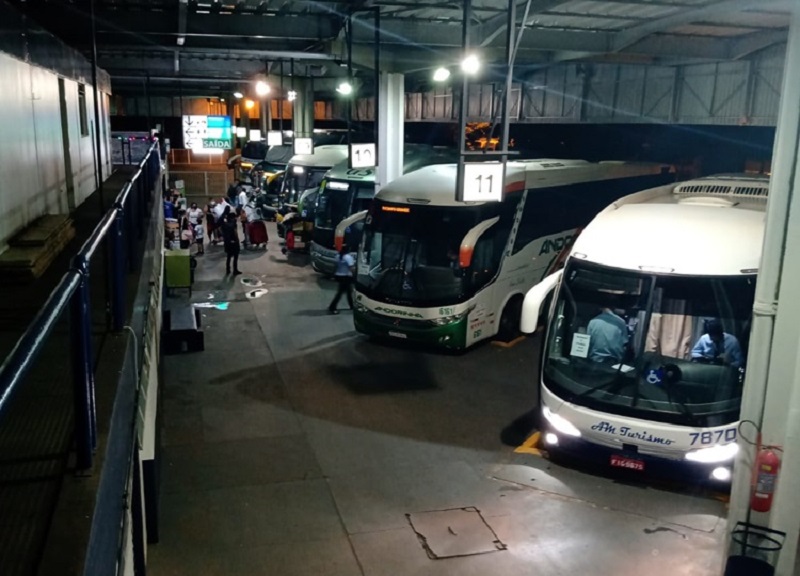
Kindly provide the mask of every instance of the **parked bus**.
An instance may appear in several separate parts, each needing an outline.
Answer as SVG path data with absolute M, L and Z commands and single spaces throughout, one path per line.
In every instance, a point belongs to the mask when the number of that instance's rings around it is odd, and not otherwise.
M 542 437 L 551 450 L 576 454 L 609 467 L 723 482 L 728 482 L 737 449 L 736 439 L 756 281 L 762 246 L 768 185 L 767 177 L 737 176 L 706 177 L 633 194 L 610 205 L 591 222 L 575 242 L 563 268 L 529 291 L 522 310 L 522 331 L 535 331 L 544 301 L 552 294 L 540 367 L 541 387 Z
M 334 232 L 337 225 L 345 218 L 369 208 L 375 195 L 375 168 L 348 168 L 348 161 L 342 161 L 326 174 L 318 199 L 310 252 L 312 265 L 316 271 L 330 275 L 334 273 L 338 253 L 334 243 Z M 407 174 L 424 166 L 443 163 L 454 162 L 457 158 L 456 149 L 419 144 L 405 144 L 403 173 Z M 356 224 L 346 236 L 345 241 L 354 253 L 361 239 L 361 226 Z
M 534 160 L 508 162 L 502 202 L 459 202 L 455 200 L 456 165 L 429 166 L 398 178 L 380 190 L 367 213 L 345 219 L 337 228 L 337 235 L 359 217 L 365 217 L 364 233 L 357 257 L 355 328 L 370 336 L 420 342 L 433 346 L 462 349 L 498 333 L 507 340 L 517 333 L 524 294 L 551 271 L 560 253 L 583 227 L 608 203 L 627 194 L 675 179 L 669 167 L 661 164 L 609 162 L 591 163 L 580 160 Z

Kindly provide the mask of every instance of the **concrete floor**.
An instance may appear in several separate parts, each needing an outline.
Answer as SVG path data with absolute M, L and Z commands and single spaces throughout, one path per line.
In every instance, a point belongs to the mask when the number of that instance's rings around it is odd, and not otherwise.
M 148 549 L 148 568 L 151 575 L 397 576 L 402 575 L 596 575 L 701 576 L 721 573 L 725 505 L 710 497 L 627 484 L 558 465 L 534 455 L 517 453 L 500 441 L 500 432 L 535 403 L 536 342 L 531 338 L 509 349 L 487 344 L 459 356 L 393 348 L 371 342 L 355 333 L 349 311 L 333 317 L 324 312 L 335 286 L 314 273 L 301 257 L 283 257 L 272 225 L 270 251 L 243 253 L 239 267 L 246 273 L 235 280 L 221 278 L 224 265 L 221 248 L 210 247 L 198 265 L 193 302 L 229 302 L 227 310 L 204 308 L 206 351 L 166 357 L 162 410 L 164 430 L 161 541 Z M 269 292 L 250 300 L 241 278 L 260 281 Z

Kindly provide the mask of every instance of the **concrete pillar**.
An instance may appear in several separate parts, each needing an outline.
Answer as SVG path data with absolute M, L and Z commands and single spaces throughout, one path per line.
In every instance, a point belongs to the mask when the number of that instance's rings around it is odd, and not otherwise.
M 378 135 L 379 139 L 378 154 L 378 166 L 376 182 L 376 190 L 400 176 L 403 172 L 404 138 L 404 107 L 405 103 L 404 88 L 404 78 L 403 74 L 385 73 L 380 73 L 379 93 L 380 103 L 378 123 Z
M 259 102 L 260 110 L 260 127 L 262 139 L 266 140 L 268 131 L 271 130 L 272 123 L 271 104 L 271 100 L 264 98 Z
M 747 371 L 740 418 L 755 423 L 762 429 L 762 445 L 778 447 L 782 464 L 770 513 L 750 512 L 751 476 L 757 449 L 750 442 L 757 440 L 754 425 L 742 424 L 729 513 L 729 530 L 740 520 L 787 533 L 775 574 L 779 576 L 794 575 L 800 527 L 800 439 L 800 306 L 797 296 L 800 290 L 800 9 L 794 3 L 786 54 L 782 92 L 773 159 L 763 251 L 756 291 Z
M 297 94 L 297 96 L 293 103 L 292 116 L 293 114 L 293 130 L 295 136 L 311 136 L 313 131 L 314 123 L 314 102 L 313 85 L 311 79 L 294 77 L 292 81 L 293 87 Z

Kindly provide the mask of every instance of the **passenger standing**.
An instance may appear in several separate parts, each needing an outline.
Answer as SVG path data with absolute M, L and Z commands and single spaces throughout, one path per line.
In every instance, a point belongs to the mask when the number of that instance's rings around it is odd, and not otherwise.
M 233 261 L 233 275 L 238 275 L 242 273 L 238 269 L 238 259 L 240 252 L 240 247 L 238 234 L 236 217 L 234 213 L 228 211 L 224 222 L 221 227 L 226 255 L 226 274 L 231 274 L 231 261 Z
M 202 216 L 198 218 L 197 223 L 194 228 L 195 238 L 195 242 L 197 245 L 197 255 L 204 255 L 204 241 L 205 233 L 203 221 L 203 217 Z
M 338 255 L 334 277 L 338 284 L 336 293 L 328 308 L 330 314 L 338 314 L 337 306 L 342 295 L 346 294 L 349 307 L 352 311 L 353 307 L 351 288 L 355 266 L 355 261 L 352 255 L 348 253 L 347 246 L 343 246 Z
M 184 218 L 181 223 L 180 244 L 180 249 L 190 249 L 191 245 L 194 240 L 194 234 L 191 228 L 190 224 L 188 220 Z
M 198 219 L 202 217 L 204 211 L 198 207 L 196 203 L 192 203 L 190 208 L 188 211 L 188 217 L 191 225 L 194 227 L 197 225 Z

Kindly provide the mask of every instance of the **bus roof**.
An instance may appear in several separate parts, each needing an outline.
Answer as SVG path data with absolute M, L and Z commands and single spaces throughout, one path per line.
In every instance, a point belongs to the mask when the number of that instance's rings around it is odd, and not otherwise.
M 308 167 L 316 167 L 329 168 L 337 164 L 348 157 L 348 146 L 344 144 L 335 144 L 331 145 L 323 145 L 315 147 L 313 154 L 300 154 L 292 156 L 288 163 L 291 165 L 296 165 Z
M 505 182 L 506 192 L 520 191 L 531 188 L 538 188 L 641 175 L 660 173 L 669 168 L 666 164 L 637 162 L 605 162 L 593 163 L 583 160 L 545 159 L 508 161 Z M 377 198 L 387 202 L 454 206 L 478 205 L 483 203 L 479 202 L 464 203 L 455 201 L 456 164 L 439 164 L 425 167 L 402 176 L 383 187 L 378 193 Z
M 424 166 L 440 163 L 454 162 L 457 158 L 457 152 L 454 148 L 433 146 L 425 144 L 404 144 L 404 174 L 415 171 Z M 333 179 L 375 183 L 375 167 L 353 169 L 349 169 L 347 158 L 331 168 L 325 177 Z
M 570 256 L 617 268 L 689 275 L 737 275 L 746 271 L 753 272 L 758 269 L 762 247 L 769 180 L 764 176 L 742 175 L 717 175 L 668 185 L 626 196 L 604 209 L 579 235 L 572 248 Z

